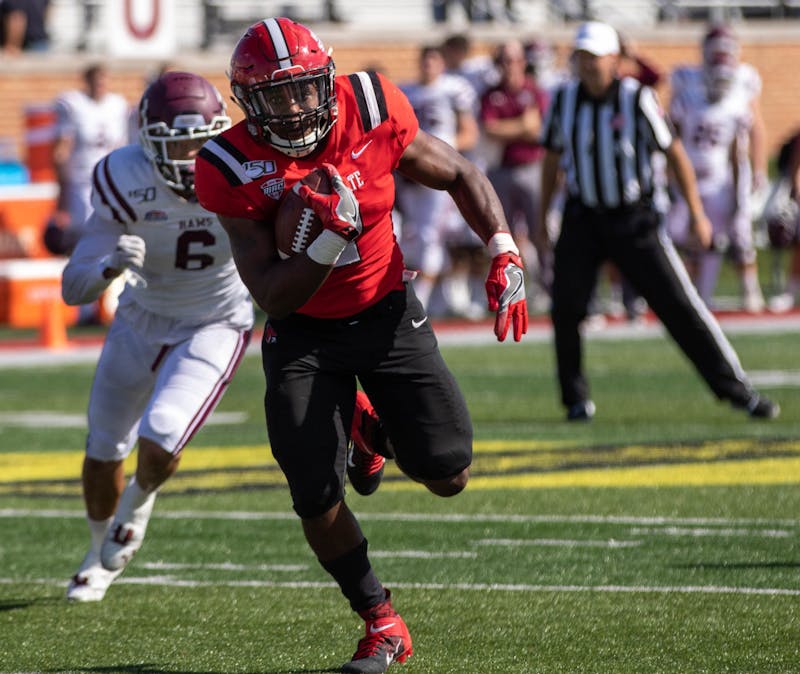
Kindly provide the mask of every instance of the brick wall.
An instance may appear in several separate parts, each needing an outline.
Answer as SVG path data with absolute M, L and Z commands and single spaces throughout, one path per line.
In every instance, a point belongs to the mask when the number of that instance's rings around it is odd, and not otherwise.
M 80 73 L 90 61 L 79 55 L 27 56 L 14 62 L 5 61 L 0 79 L 0 138 L 10 137 L 24 158 L 25 105 L 49 102 L 62 90 L 80 86 Z M 789 131 L 800 126 L 800 113 L 797 109 L 800 98 L 797 88 L 796 64 L 800 62 L 800 41 L 788 37 L 782 40 L 758 41 L 743 41 L 742 58 L 759 69 L 764 82 L 762 105 L 771 150 L 775 151 Z M 397 82 L 415 77 L 419 42 L 398 42 L 388 44 L 341 47 L 334 54 L 339 72 L 348 72 L 370 66 L 377 66 Z M 675 39 L 670 42 L 638 41 L 638 49 L 666 71 L 677 63 L 694 62 L 699 58 L 697 36 L 691 35 L 684 40 Z M 157 63 L 110 63 L 112 87 L 133 103 L 137 100 L 147 77 L 156 69 Z M 229 97 L 229 87 L 224 72 L 227 65 L 228 51 L 217 54 L 204 54 L 174 61 L 176 66 L 196 71 L 216 84 L 225 97 Z M 567 41 L 555 44 L 562 61 L 569 49 Z M 476 42 L 476 52 L 487 52 L 491 47 L 491 42 Z M 241 118 L 238 109 L 232 103 L 228 109 L 236 121 Z M 669 97 L 665 86 L 660 92 L 664 101 Z

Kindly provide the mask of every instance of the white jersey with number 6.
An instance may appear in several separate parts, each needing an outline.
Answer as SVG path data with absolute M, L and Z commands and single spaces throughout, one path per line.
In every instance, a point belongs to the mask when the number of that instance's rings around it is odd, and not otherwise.
M 62 275 L 62 294 L 69 304 L 82 304 L 96 299 L 111 282 L 101 275 L 122 233 L 140 236 L 146 243 L 144 267 L 136 270 L 146 282 L 126 285 L 107 335 L 93 381 L 88 411 L 89 431 L 86 448 L 87 456 L 100 461 L 122 460 L 132 450 L 138 436 L 145 437 L 171 453 L 178 454 L 216 407 L 243 355 L 253 323 L 253 309 L 249 293 L 241 281 L 232 258 L 228 238 L 215 215 L 172 191 L 158 176 L 138 144 L 117 149 L 99 162 L 95 171 L 92 197 L 94 212 Z
M 63 291 L 65 299 L 73 304 L 94 301 L 110 282 L 102 277 L 101 258 L 112 253 L 121 234 L 136 234 L 146 242 L 146 255 L 143 268 L 137 271 L 147 284 L 129 284 L 121 294 L 117 312 L 159 341 L 173 343 L 182 339 L 198 325 L 214 322 L 241 328 L 252 327 L 253 316 L 249 293 L 239 277 L 232 256 L 227 235 L 215 215 L 207 211 L 195 201 L 184 199 L 163 183 L 139 145 L 129 145 L 112 152 L 98 163 L 94 173 L 92 199 L 94 212 L 63 274 Z

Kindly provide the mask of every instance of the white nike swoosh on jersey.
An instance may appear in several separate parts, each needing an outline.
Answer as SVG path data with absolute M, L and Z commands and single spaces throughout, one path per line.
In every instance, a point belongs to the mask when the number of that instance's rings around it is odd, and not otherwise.
M 357 151 L 355 150 L 351 151 L 351 157 L 352 159 L 356 159 L 360 157 L 371 143 L 372 143 L 372 139 L 363 146 L 358 150 Z
M 373 625 L 370 626 L 370 633 L 372 634 L 376 634 L 384 631 L 396 625 L 394 624 L 396 623 L 389 623 L 391 624 L 384 625 L 380 627 L 376 627 Z
M 426 315 L 423 319 L 419 320 L 412 319 L 411 323 L 413 328 L 416 329 L 423 325 L 427 320 L 428 318 Z

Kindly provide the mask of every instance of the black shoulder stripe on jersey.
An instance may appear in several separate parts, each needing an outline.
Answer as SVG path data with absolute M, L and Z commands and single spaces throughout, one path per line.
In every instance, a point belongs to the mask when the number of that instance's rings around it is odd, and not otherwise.
M 237 161 L 243 164 L 250 160 L 244 153 L 226 138 L 218 136 L 211 141 L 222 148 Z
M 108 185 L 117 201 L 127 214 L 130 221 L 135 222 L 137 218 L 135 210 L 128 204 L 124 196 L 119 191 L 111 176 L 109 166 L 109 160 L 107 159 L 103 164 L 103 174 Z
M 388 120 L 388 110 L 382 86 L 379 78 L 377 72 L 371 71 L 367 73 L 372 84 L 372 89 L 374 93 L 380 113 L 380 118 L 381 122 Z
M 244 174 L 240 166 L 249 160 L 233 145 L 227 140 L 218 137 L 206 142 L 197 155 L 217 168 L 231 186 L 240 186 L 248 182 L 243 179 Z M 238 173 L 234 167 L 238 164 L 239 169 Z
M 102 201 L 110 210 L 115 220 L 122 224 L 128 224 L 122 214 L 115 204 L 113 204 L 109 196 L 100 179 L 100 173 L 102 170 L 104 179 L 111 189 L 118 204 L 121 204 L 123 208 L 130 216 L 134 220 L 136 219 L 135 214 L 119 196 L 110 179 L 107 166 L 108 162 L 108 157 L 103 157 L 96 165 L 93 172 L 93 188 Z
M 371 71 L 350 74 L 348 78 L 352 84 L 364 130 L 369 131 L 388 119 L 388 111 L 385 98 L 379 78 L 377 73 Z

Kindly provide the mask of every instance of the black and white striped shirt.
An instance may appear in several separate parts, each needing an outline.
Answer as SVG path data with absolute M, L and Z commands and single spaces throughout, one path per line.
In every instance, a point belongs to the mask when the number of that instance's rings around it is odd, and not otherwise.
M 653 91 L 632 78 L 624 78 L 614 82 L 606 95 L 600 99 L 592 98 L 576 78 L 563 84 L 555 92 L 543 124 L 542 143 L 549 150 L 559 153 L 566 177 L 566 186 L 569 197 L 578 198 L 586 207 L 612 209 L 634 204 L 651 199 L 655 188 L 652 155 L 655 151 L 666 151 L 673 139 L 672 127 L 666 120 Z

